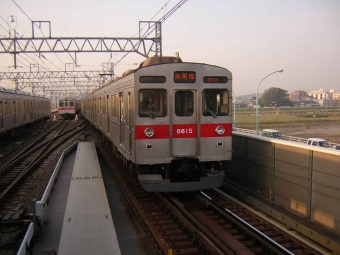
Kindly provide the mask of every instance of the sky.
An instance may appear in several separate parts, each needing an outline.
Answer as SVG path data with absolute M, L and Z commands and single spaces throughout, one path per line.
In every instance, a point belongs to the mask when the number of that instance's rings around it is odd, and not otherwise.
M 303 90 L 310 91 L 322 88 L 326 91 L 333 89 L 340 92 L 340 0 L 189 0 L 162 24 L 162 56 L 174 56 L 177 51 L 183 61 L 212 64 L 226 68 L 233 73 L 233 89 L 236 96 L 254 94 L 260 81 L 270 73 L 283 69 L 283 73 L 272 74 L 260 83 L 259 94 L 272 87 L 277 87 L 288 91 Z M 11 35 L 13 36 L 14 24 L 18 34 L 26 38 L 32 37 L 31 21 L 51 21 L 51 37 L 135 37 L 139 28 L 139 21 L 158 21 L 180 1 L 176 0 L 62 0 L 0 0 L 0 38 L 9 37 L 8 19 L 12 14 L 18 22 L 12 23 Z M 44 58 L 39 59 L 38 54 L 29 54 L 18 57 L 20 68 L 13 69 L 13 57 L 9 54 L 0 54 L 0 72 L 29 72 L 29 63 L 44 63 L 52 71 L 65 70 L 65 63 L 72 63 L 72 60 L 67 53 L 58 54 L 44 53 Z M 123 53 L 98 53 L 78 53 L 77 64 L 81 66 L 74 71 L 101 70 L 103 63 L 110 62 L 116 63 L 123 57 Z M 136 63 L 142 62 L 145 58 L 135 53 L 130 53 L 114 67 L 115 74 L 119 76 L 128 69 L 136 68 Z M 0 80 L 0 86 L 14 88 L 14 81 Z

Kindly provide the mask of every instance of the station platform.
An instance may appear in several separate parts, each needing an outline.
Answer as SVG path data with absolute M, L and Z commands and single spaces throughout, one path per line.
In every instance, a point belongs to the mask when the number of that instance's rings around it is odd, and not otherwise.
M 50 254 L 114 254 L 120 255 L 121 253 L 110 209 L 94 142 L 79 142 L 76 153 L 74 153 L 67 158 L 64 163 L 63 170 L 58 180 L 59 185 L 54 192 L 49 205 L 49 211 L 47 214 L 43 229 L 44 235 L 38 239 L 34 246 L 34 254 L 45 254 L 46 251 L 50 251 Z
M 78 144 L 75 162 L 72 175 L 69 193 L 67 202 L 58 254 L 60 255 L 73 254 L 120 254 L 120 250 L 107 198 L 103 180 L 94 142 L 82 142 Z

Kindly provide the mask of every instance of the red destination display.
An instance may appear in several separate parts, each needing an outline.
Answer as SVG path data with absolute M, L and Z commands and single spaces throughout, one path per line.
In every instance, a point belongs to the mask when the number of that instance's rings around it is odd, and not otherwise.
M 177 83 L 195 83 L 196 81 L 196 76 L 195 72 L 191 71 L 177 71 L 175 72 L 174 73 L 174 82 Z

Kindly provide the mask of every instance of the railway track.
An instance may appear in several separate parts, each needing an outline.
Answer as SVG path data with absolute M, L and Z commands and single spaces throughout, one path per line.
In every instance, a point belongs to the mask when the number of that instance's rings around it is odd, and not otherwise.
M 64 149 L 76 141 L 82 138 L 84 129 L 88 124 L 85 122 L 79 122 L 75 123 L 70 121 L 65 122 L 60 122 L 58 126 L 52 128 L 45 134 L 39 137 L 27 148 L 23 150 L 1 167 L 0 172 L 0 255 L 2 250 L 12 246 L 16 246 L 18 241 L 22 238 L 22 234 L 26 231 L 27 223 L 32 220 L 33 206 L 33 200 L 41 198 L 43 193 L 61 153 Z
M 72 127 L 68 130 L 64 132 L 63 131 L 67 126 L 71 122 L 66 122 L 56 134 L 52 134 L 57 127 L 64 122 L 60 122 L 59 124 L 55 126 L 46 134 L 40 137 L 29 146 L 20 153 L 13 158 L 0 168 L 0 175 L 1 179 L 0 184 L 0 203 L 9 191 L 28 173 L 35 166 L 41 162 L 47 155 L 51 153 L 62 143 L 80 131 L 81 129 L 72 130 L 78 127 L 85 126 L 81 123 L 74 127 Z
M 56 122 L 52 121 L 52 117 L 45 122 L 36 125 L 29 130 L 25 133 L 15 137 L 7 138 L 7 139 L 0 142 L 0 168 L 2 167 L 3 163 L 11 159 L 12 154 L 16 153 L 17 152 L 21 152 L 23 145 L 24 144 L 28 143 L 37 136 L 37 134 L 43 135 L 47 132 L 57 124 Z
M 213 190 L 197 193 L 148 193 L 141 188 L 133 173 L 130 169 L 126 169 L 118 159 L 120 155 L 114 160 L 103 143 L 98 146 L 100 152 L 107 162 L 124 194 L 159 254 L 322 254 L 263 219 Z

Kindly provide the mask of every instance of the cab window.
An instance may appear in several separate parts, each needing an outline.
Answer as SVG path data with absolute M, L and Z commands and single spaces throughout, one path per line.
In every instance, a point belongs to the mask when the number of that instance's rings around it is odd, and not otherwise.
M 141 117 L 152 117 L 150 118 L 159 117 L 163 117 L 167 116 L 167 93 L 165 89 L 141 89 L 138 94 L 139 106 L 138 110 L 140 118 Z
M 203 116 L 224 116 L 229 114 L 229 94 L 228 90 L 224 89 L 207 89 L 203 90 L 202 107 L 203 105 L 202 113 L 203 111 Z

